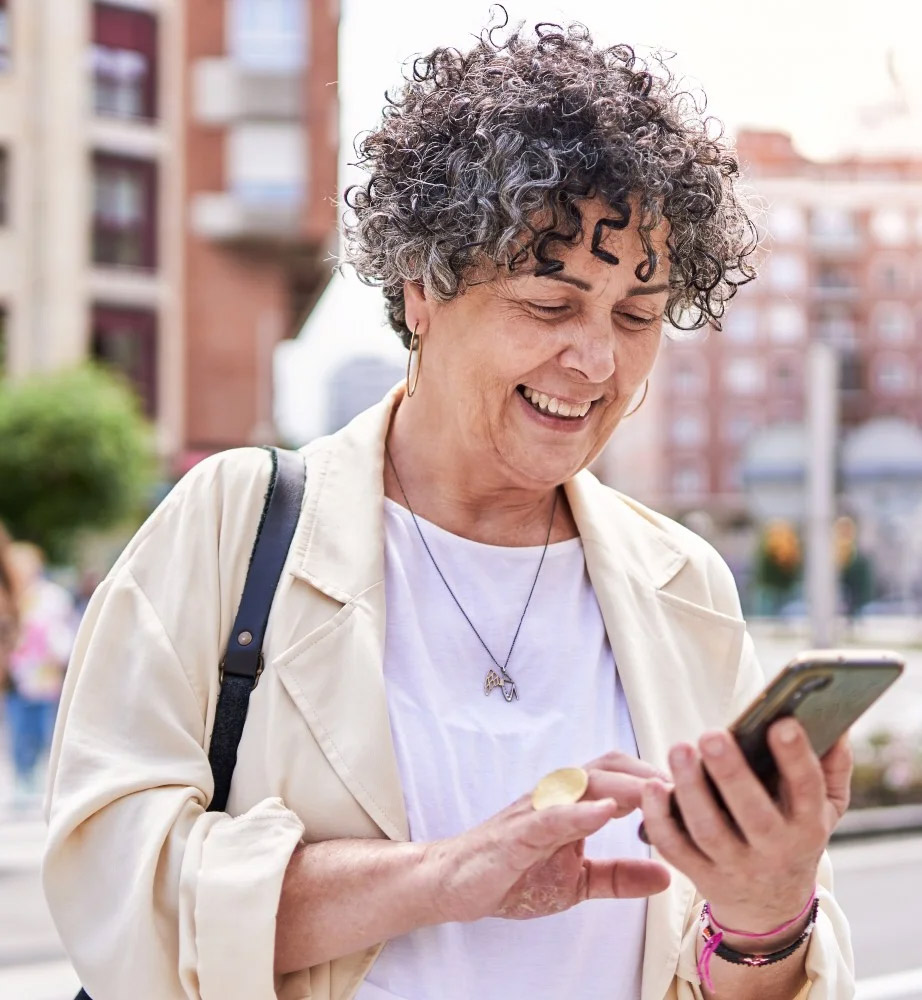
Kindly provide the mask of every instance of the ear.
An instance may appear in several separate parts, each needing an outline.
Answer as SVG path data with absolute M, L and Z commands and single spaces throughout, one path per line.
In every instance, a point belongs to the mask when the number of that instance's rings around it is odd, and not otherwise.
M 418 324 L 421 333 L 425 333 L 429 326 L 431 301 L 427 298 L 424 286 L 421 282 L 404 281 L 403 291 L 404 295 L 406 324 L 409 330 L 414 330 Z

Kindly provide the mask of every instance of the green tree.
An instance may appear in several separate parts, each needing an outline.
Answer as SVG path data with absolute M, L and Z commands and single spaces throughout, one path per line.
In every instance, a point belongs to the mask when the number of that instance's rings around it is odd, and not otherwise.
M 0 384 L 0 516 L 14 536 L 41 544 L 53 562 L 66 561 L 83 531 L 108 529 L 139 513 L 156 476 L 151 426 L 141 414 L 136 396 L 123 381 L 104 369 L 89 365 L 15 383 Z

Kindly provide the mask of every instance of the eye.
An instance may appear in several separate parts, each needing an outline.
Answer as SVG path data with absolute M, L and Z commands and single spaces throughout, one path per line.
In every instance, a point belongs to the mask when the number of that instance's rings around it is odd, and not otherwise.
M 531 308 L 545 315 L 556 315 L 566 311 L 568 307 L 566 305 L 554 306 L 549 306 L 531 302 L 525 303 Z
M 619 312 L 618 316 L 630 326 L 637 328 L 645 327 L 651 325 L 656 321 L 656 317 L 641 315 L 628 312 Z

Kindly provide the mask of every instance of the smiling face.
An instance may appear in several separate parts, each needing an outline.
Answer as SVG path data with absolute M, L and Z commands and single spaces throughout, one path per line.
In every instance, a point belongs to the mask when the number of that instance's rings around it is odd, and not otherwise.
M 418 324 L 424 352 L 418 390 L 409 405 L 417 410 L 419 428 L 436 427 L 443 446 L 448 438 L 459 456 L 494 484 L 540 490 L 565 481 L 591 462 L 604 446 L 651 371 L 660 346 L 663 313 L 668 299 L 668 262 L 664 249 L 665 231 L 653 234 L 653 248 L 658 251 L 659 267 L 647 283 L 637 280 L 634 269 L 648 258 L 634 224 L 623 231 L 609 231 L 603 249 L 619 258 L 618 265 L 602 260 L 591 252 L 591 238 L 597 220 L 611 213 L 602 202 L 583 203 L 584 240 L 574 248 L 554 248 L 554 255 L 563 261 L 563 270 L 549 276 L 535 277 L 533 263 L 475 285 L 447 303 L 424 296 L 418 285 L 407 283 L 405 290 L 408 327 Z

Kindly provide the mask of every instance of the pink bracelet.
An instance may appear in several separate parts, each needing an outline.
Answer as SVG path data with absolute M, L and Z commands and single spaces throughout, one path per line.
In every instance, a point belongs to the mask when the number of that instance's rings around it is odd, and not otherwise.
M 710 904 L 705 902 L 701 915 L 701 924 L 708 924 L 712 933 L 707 937 L 697 964 L 698 977 L 705 982 L 709 990 L 714 990 L 710 974 L 710 960 L 721 945 L 724 934 L 730 934 L 754 940 L 768 938 L 783 932 L 798 923 L 813 907 L 817 897 L 816 887 L 806 905 L 798 915 L 771 931 L 759 933 L 746 932 L 723 927 L 715 920 L 710 910 Z

